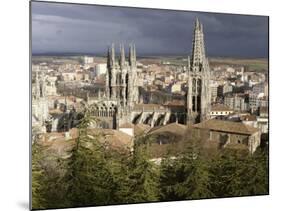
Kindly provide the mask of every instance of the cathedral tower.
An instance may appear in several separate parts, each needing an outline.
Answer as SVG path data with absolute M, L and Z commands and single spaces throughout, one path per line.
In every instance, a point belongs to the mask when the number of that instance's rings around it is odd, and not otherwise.
M 117 100 L 124 109 L 132 108 L 137 102 L 138 104 L 139 92 L 138 87 L 136 57 L 136 52 L 135 45 L 131 44 L 129 48 L 129 56 L 128 61 L 126 61 L 125 54 L 124 45 L 120 45 L 120 52 L 119 61 L 115 62 L 115 51 L 113 43 L 112 46 L 108 49 L 107 62 L 106 86 L 106 95 L 108 99 L 113 100 Z
M 129 57 L 128 82 L 128 105 L 129 107 L 133 107 L 136 103 L 138 103 L 139 96 L 138 81 L 137 74 L 136 55 L 136 49 L 134 44 L 131 44 L 129 48 Z
M 210 72 L 208 60 L 206 57 L 205 52 L 204 38 L 203 29 L 203 25 L 196 18 L 193 36 L 192 51 L 191 58 L 188 58 L 187 70 L 188 78 L 187 108 L 187 123 L 197 123 L 205 120 L 209 118 L 211 105 L 211 95 L 209 86 L 210 80 Z

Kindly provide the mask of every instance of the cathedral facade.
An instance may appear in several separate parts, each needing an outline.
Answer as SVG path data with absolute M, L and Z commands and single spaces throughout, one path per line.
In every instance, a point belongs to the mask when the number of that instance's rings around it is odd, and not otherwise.
M 129 54 L 127 60 L 126 57 L 124 45 L 120 45 L 120 54 L 118 59 L 116 59 L 114 43 L 108 50 L 107 57 L 107 69 L 105 83 L 105 92 L 101 97 L 100 93 L 98 99 L 94 100 L 90 103 L 92 112 L 94 116 L 97 116 L 100 121 L 99 127 L 108 128 L 117 128 L 124 123 L 131 122 L 131 113 L 134 107 L 139 101 L 139 91 L 137 75 L 136 50 L 135 45 L 131 44 L 129 48 Z
M 44 73 L 42 73 L 39 75 L 37 70 L 36 69 L 35 74 L 34 83 L 32 87 L 32 128 L 33 132 L 32 134 L 33 136 L 41 133 L 45 133 L 46 131 L 46 121 L 48 120 L 49 116 L 48 102 L 46 94 L 46 79 Z
M 116 61 L 115 57 L 115 53 L 114 44 L 110 47 L 112 48 L 108 49 L 107 63 L 106 86 L 106 97 L 111 100 L 117 100 L 120 106 L 124 109 L 130 109 L 138 102 L 139 96 L 137 77 L 136 52 L 135 45 L 131 44 L 129 50 L 129 57 L 127 62 L 126 60 L 124 46 L 120 44 L 120 54 L 119 61 Z

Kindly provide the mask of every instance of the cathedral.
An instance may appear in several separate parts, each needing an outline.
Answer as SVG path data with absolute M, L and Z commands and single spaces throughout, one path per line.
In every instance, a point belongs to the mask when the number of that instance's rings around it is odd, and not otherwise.
M 112 128 L 117 129 L 121 125 L 127 123 L 140 124 L 138 123 L 149 124 L 151 127 L 163 125 L 177 121 L 177 113 L 166 107 L 156 104 L 140 104 L 140 98 L 138 80 L 138 73 L 136 55 L 136 49 L 134 44 L 130 45 L 129 50 L 128 61 L 126 58 L 124 46 L 120 44 L 120 54 L 118 59 L 116 59 L 114 44 L 112 44 L 107 53 L 107 70 L 105 82 L 105 91 L 102 97 L 99 95 L 98 99 L 88 102 L 92 110 L 93 115 L 97 117 L 100 121 L 98 127 L 107 128 Z M 187 83 L 188 88 L 185 101 L 185 108 L 182 109 L 185 111 L 185 124 L 189 123 L 194 124 L 209 119 L 211 104 L 211 95 L 209 87 L 210 79 L 210 70 L 208 60 L 205 54 L 205 50 L 203 29 L 203 25 L 196 18 L 193 34 L 192 51 L 191 55 L 188 59 L 186 67 Z
M 188 82 L 187 105 L 187 123 L 198 123 L 205 120 L 209 119 L 210 112 L 211 106 L 210 78 L 210 71 L 208 59 L 206 58 L 204 40 L 203 27 L 202 22 L 201 24 L 197 18 L 195 24 L 193 38 L 191 59 L 189 56 L 187 66 Z
M 131 109 L 138 101 L 139 95 L 137 79 L 136 53 L 135 45 L 131 44 L 129 50 L 129 57 L 127 62 L 125 58 L 125 53 L 124 46 L 120 44 L 120 55 L 119 62 L 115 61 L 115 53 L 114 44 L 112 44 L 111 49 L 108 49 L 107 63 L 106 86 L 106 96 L 108 99 L 117 100 L 120 106 L 124 109 Z
M 134 44 L 131 44 L 129 48 L 129 53 L 128 60 L 126 60 L 124 45 L 120 45 L 120 55 L 118 60 L 116 60 L 114 43 L 108 50 L 107 57 L 107 70 L 105 82 L 105 93 L 101 97 L 99 93 L 98 99 L 94 100 L 90 103 L 90 106 L 94 116 L 97 116 L 100 121 L 99 127 L 108 128 L 118 128 L 119 125 L 124 123 L 131 122 L 131 112 L 136 104 L 138 104 L 139 100 L 139 89 L 137 77 L 136 49 Z
M 46 94 L 46 79 L 44 73 L 38 74 L 38 70 L 35 71 L 34 86 L 32 86 L 32 127 L 33 131 L 32 135 L 34 136 L 41 133 L 45 133 L 46 131 L 46 121 L 48 120 L 49 116 L 48 102 Z

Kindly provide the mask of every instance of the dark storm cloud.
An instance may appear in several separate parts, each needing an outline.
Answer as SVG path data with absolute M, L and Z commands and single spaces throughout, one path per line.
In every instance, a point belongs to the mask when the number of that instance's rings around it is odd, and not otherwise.
M 204 25 L 205 39 L 208 56 L 267 57 L 268 48 L 268 26 L 267 17 L 208 13 L 160 10 L 97 6 L 51 3 L 32 2 L 32 50 L 34 53 L 53 52 L 69 52 L 104 53 L 107 47 L 111 42 L 129 44 L 131 41 L 136 43 L 138 54 L 189 54 L 191 50 L 192 34 L 195 17 L 198 17 Z

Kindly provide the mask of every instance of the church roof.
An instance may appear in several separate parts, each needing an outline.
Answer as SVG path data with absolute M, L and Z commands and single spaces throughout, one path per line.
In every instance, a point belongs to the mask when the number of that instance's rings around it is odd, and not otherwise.
M 139 134 L 147 132 L 151 127 L 149 125 L 140 123 L 141 124 L 138 124 L 134 125 L 134 133 L 135 135 L 139 135 Z
M 211 119 L 194 125 L 195 128 L 206 129 L 217 131 L 242 134 L 248 135 L 252 135 L 252 134 L 257 132 L 259 130 L 255 128 L 242 123 L 243 122 L 236 122 L 226 121 L 214 119 Z
M 163 109 L 165 108 L 161 105 L 159 104 L 138 104 L 134 106 L 134 109 L 137 110 L 143 110 L 141 109 L 147 110 L 151 110 L 156 109 L 154 110 Z
M 111 129 L 93 128 L 95 129 L 90 129 L 90 133 L 92 133 L 96 135 L 100 135 L 102 137 L 101 142 L 104 143 L 108 144 L 111 148 L 118 149 L 128 149 L 132 147 L 133 143 L 132 137 L 127 134 L 123 132 L 118 130 Z
M 134 124 L 127 122 L 119 126 L 119 128 L 134 128 Z
M 165 125 L 152 128 L 153 129 L 149 130 L 148 134 L 155 134 L 168 133 L 172 133 L 178 135 L 184 135 L 185 132 L 187 128 L 185 125 L 177 123 L 171 123 L 166 125 Z
M 184 106 L 185 104 L 183 100 L 171 100 L 173 101 L 169 101 L 163 105 L 167 106 Z
M 100 137 L 99 140 L 102 144 L 106 144 L 110 149 L 114 149 L 119 151 L 130 151 L 131 147 L 133 146 L 133 142 L 132 137 L 121 131 L 111 129 L 91 128 L 93 129 L 88 129 L 88 134 L 91 135 L 97 135 Z M 56 153 L 57 153 L 62 156 L 66 156 L 68 155 L 70 150 L 75 144 L 75 139 L 79 137 L 79 132 L 77 128 L 72 128 L 69 132 L 70 139 L 66 140 L 64 132 L 58 132 L 46 133 L 45 136 L 45 141 L 43 144 L 47 146 L 51 150 Z

